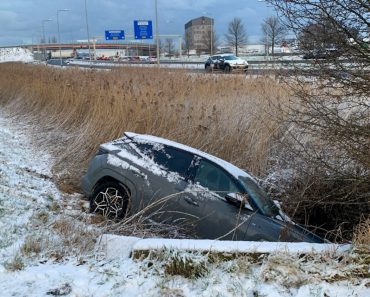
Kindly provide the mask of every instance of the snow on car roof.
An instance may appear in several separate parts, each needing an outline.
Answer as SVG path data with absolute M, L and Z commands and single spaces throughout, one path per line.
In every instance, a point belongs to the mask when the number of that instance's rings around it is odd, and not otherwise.
M 204 152 L 186 145 L 173 141 L 159 137 L 145 134 L 141 134 L 130 132 L 123 133 L 129 138 L 134 138 L 135 141 L 150 143 L 157 143 L 169 146 L 183 150 L 199 156 L 209 160 L 223 168 L 236 178 L 241 177 L 239 176 L 247 177 L 255 181 L 255 180 L 252 176 L 236 166 L 224 160 Z

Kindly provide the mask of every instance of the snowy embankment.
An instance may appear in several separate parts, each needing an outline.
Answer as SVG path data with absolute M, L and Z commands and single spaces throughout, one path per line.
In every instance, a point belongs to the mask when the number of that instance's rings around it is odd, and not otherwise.
M 22 48 L 18 47 L 13 47 L 15 48 L 0 48 L 0 63 L 3 62 L 26 62 L 26 63 L 34 61 L 33 54 L 27 49 Z
M 360 256 L 346 246 L 272 243 L 222 242 L 214 241 L 147 239 L 109 235 L 101 237 L 99 229 L 92 224 L 92 216 L 87 213 L 86 203 L 79 194 L 70 195 L 59 192 L 55 185 L 50 169 L 53 161 L 50 155 L 33 145 L 27 128 L 5 117 L 0 111 L 0 295 L 5 296 L 114 296 L 177 296 L 323 296 L 370 296 L 369 268 Z

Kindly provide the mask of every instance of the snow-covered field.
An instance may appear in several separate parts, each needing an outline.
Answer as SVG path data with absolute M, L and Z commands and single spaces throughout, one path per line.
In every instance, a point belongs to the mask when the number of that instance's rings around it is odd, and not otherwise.
M 80 195 L 60 193 L 56 186 L 50 169 L 53 163 L 51 156 L 33 143 L 27 127 L 6 117 L 0 107 L 0 296 L 129 296 L 165 296 L 169 297 L 196 296 L 327 296 L 370 296 L 369 266 L 360 261 L 361 257 L 346 246 L 319 246 L 305 244 L 245 243 L 186 240 L 141 239 L 130 237 L 106 235 L 99 239 L 100 230 L 89 223 L 92 217 L 87 213 L 86 203 Z M 236 256 L 235 251 L 243 252 Z
M 32 53 L 27 49 L 26 49 L 18 47 L 16 48 L 0 48 L 0 63 L 3 62 L 32 62 L 34 61 Z

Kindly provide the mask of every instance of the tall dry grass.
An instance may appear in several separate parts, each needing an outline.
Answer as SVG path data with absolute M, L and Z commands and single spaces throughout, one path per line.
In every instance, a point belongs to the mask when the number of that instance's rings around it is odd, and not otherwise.
M 96 150 L 99 144 L 119 137 L 126 131 L 146 133 L 168 138 L 200 149 L 225 159 L 259 176 L 265 171 L 275 144 L 274 140 L 281 132 L 282 126 L 274 119 L 278 111 L 273 107 L 290 98 L 287 91 L 274 80 L 264 77 L 256 79 L 247 79 L 243 76 L 211 75 L 192 74 L 182 71 L 170 71 L 166 69 L 143 69 L 125 68 L 109 71 L 102 71 L 71 69 L 58 69 L 41 66 L 9 63 L 0 65 L 0 105 L 12 116 L 21 120 L 34 127 L 34 137 L 54 154 L 57 162 L 54 167 L 54 173 L 59 176 L 60 186 L 65 190 L 71 189 L 75 190 L 79 183 L 79 178 L 86 167 L 88 161 Z

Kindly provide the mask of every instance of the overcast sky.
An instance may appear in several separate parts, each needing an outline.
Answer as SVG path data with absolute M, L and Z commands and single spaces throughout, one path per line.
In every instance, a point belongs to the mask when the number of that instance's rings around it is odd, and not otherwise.
M 62 43 L 76 40 L 87 39 L 85 16 L 85 0 L 0 0 L 0 45 L 13 45 L 24 43 L 39 42 L 42 35 L 42 20 L 51 18 L 53 21 L 45 23 L 45 32 L 46 38 L 57 36 L 57 26 L 56 15 L 58 9 L 70 9 L 71 11 L 59 13 L 59 17 Z M 228 23 L 235 17 L 239 17 L 243 20 L 249 39 L 249 43 L 257 43 L 261 36 L 260 27 L 263 19 L 274 14 L 274 10 L 258 0 L 157 0 L 159 16 L 159 34 L 179 34 L 184 35 L 184 24 L 191 19 L 204 15 L 215 18 L 215 31 L 221 41 L 227 29 Z M 122 29 L 127 34 L 133 34 L 133 20 L 142 19 L 153 20 L 154 26 L 155 14 L 155 0 L 87 0 L 89 27 L 91 36 L 103 36 L 105 30 L 115 30 Z

